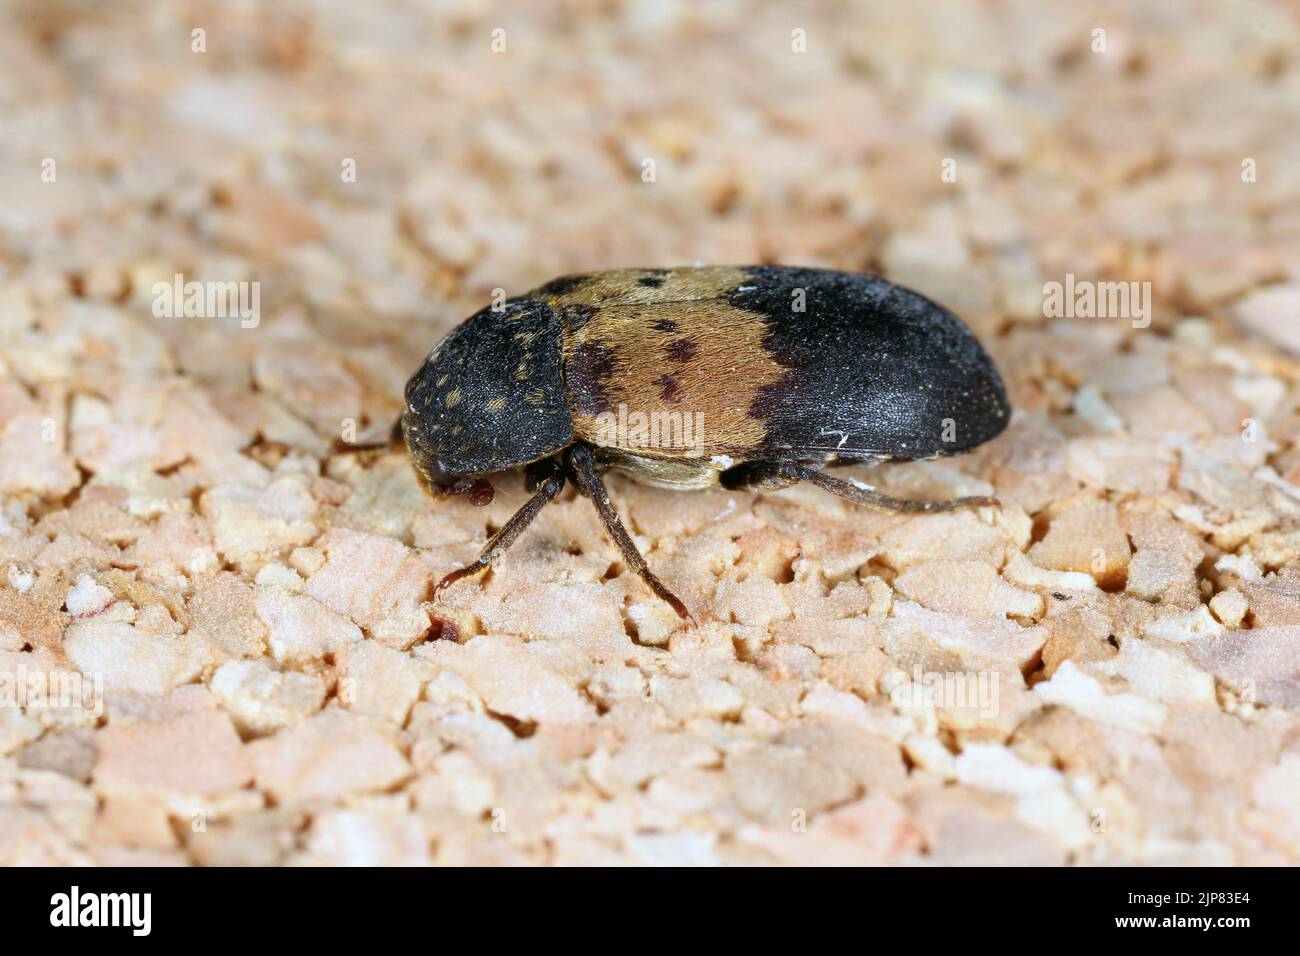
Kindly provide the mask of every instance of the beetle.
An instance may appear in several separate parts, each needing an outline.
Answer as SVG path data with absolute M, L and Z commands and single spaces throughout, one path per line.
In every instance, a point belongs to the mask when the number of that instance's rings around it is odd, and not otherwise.
M 961 453 L 996 437 L 1007 425 L 1011 409 L 997 368 L 970 330 L 951 312 L 916 292 L 876 276 L 797 267 L 745 266 L 624 270 L 567 276 L 472 315 L 434 348 L 407 384 L 400 428 L 419 480 L 435 496 L 462 494 L 480 506 L 493 500 L 489 475 L 523 465 L 530 499 L 493 535 L 476 561 L 443 577 L 433 592 L 489 567 L 569 481 L 593 503 L 609 537 L 650 590 L 685 619 L 694 621 L 685 605 L 650 570 L 612 505 L 602 475 L 613 470 L 645 484 L 678 490 L 712 488 L 775 490 L 804 480 L 853 502 L 892 512 L 932 512 L 998 503 L 982 495 L 929 502 L 898 499 L 825 473 L 821 467 L 886 460 L 911 461 Z

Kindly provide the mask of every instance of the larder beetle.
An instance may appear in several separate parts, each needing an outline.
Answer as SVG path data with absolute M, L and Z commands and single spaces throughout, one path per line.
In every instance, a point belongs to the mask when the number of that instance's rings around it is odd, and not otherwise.
M 570 480 L 593 502 L 608 534 L 646 585 L 687 620 L 690 612 L 649 569 L 617 514 L 600 475 L 612 469 L 643 483 L 671 489 L 742 488 L 773 490 L 804 480 L 856 503 L 894 512 L 932 512 L 997 502 L 985 496 L 926 502 L 889 498 L 862 483 L 829 476 L 820 467 L 885 460 L 918 460 L 964 452 L 999 435 L 1009 420 L 1010 406 L 996 367 L 969 329 L 949 311 L 919 294 L 879 277 L 818 269 L 758 266 L 623 270 L 565 277 L 471 316 L 436 346 L 407 384 L 401 430 L 421 483 L 436 495 L 464 494 L 479 505 L 492 501 L 491 474 L 524 465 L 531 498 L 491 539 L 475 562 L 444 577 L 434 591 L 489 567 Z

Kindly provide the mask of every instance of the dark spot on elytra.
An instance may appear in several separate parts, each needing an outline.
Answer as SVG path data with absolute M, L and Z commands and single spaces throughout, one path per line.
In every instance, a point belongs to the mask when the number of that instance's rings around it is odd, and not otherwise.
M 655 384 L 659 386 L 661 391 L 660 393 L 662 401 L 673 401 L 678 395 L 680 388 L 680 380 L 675 376 L 670 374 L 666 374 L 655 380 Z
M 577 346 L 566 365 L 566 378 L 576 413 L 583 416 L 594 416 L 603 411 L 611 410 L 605 385 L 618 372 L 613 350 L 592 342 L 584 342 Z
M 642 287 L 657 288 L 663 285 L 665 280 L 662 276 L 654 275 L 648 275 L 638 279 L 637 284 Z
M 787 370 L 777 381 L 757 387 L 754 397 L 746 414 L 751 418 L 769 425 L 775 421 L 779 421 L 791 402 L 797 401 L 802 393 L 800 380 L 797 375 Z M 769 435 L 767 441 L 779 441 L 779 436 Z
M 654 322 L 653 327 L 655 330 L 666 334 L 674 334 L 678 331 L 679 327 L 677 322 L 669 318 L 660 318 Z
M 666 344 L 665 351 L 668 358 L 675 362 L 684 364 L 690 361 L 698 352 L 698 347 L 695 342 L 688 339 L 676 339 Z
M 562 320 L 565 328 L 571 334 L 581 329 L 598 311 L 595 306 L 588 304 L 573 304 L 564 306 L 561 310 Z

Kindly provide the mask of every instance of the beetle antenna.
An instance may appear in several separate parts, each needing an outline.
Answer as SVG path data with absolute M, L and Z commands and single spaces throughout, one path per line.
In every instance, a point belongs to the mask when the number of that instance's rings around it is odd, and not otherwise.
M 683 602 L 672 593 L 652 572 L 627 531 L 610 500 L 606 487 L 596 469 L 592 456 L 585 446 L 579 444 L 570 448 L 569 457 L 575 481 L 581 493 L 592 501 L 607 532 L 628 563 L 654 594 L 670 605 L 680 618 L 689 622 L 694 627 L 697 623 Z
M 935 501 L 919 501 L 895 498 L 884 494 L 864 485 L 833 477 L 822 472 L 796 463 L 787 465 L 791 477 L 811 483 L 845 499 L 882 511 L 898 513 L 930 513 L 948 511 L 965 507 L 984 506 L 1001 507 L 997 498 L 988 496 L 971 496 Z
M 360 441 L 351 442 L 336 440 L 335 447 L 341 446 L 341 453 L 352 453 L 387 449 L 393 444 L 403 441 L 401 421 L 400 417 L 395 420 L 388 433 L 388 437 L 384 439 L 368 439 Z
M 433 597 L 448 586 L 463 578 L 485 571 L 518 537 L 536 517 L 543 507 L 564 489 L 565 477 L 561 474 L 554 474 L 541 481 L 533 497 L 510 518 L 492 537 L 476 561 L 443 577 L 433 589 Z
M 490 482 L 485 479 L 461 479 L 450 486 L 438 486 L 439 490 L 448 495 L 455 496 L 464 495 L 475 507 L 484 507 L 493 501 L 495 493 L 494 488 Z

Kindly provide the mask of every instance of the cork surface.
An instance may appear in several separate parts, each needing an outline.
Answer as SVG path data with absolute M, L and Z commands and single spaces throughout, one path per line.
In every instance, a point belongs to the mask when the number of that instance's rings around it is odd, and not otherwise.
M 1300 131 L 1295 9 L 1281 3 L 1068 5 L 896 4 L 519 4 L 169 3 L 14 0 L 0 7 L 0 785 L 0 863 L 210 864 L 1297 863 L 1300 853 Z M 526 497 L 519 474 L 502 477 L 490 507 L 426 498 L 401 450 L 341 453 L 341 442 L 381 437 L 398 412 L 403 382 L 438 338 L 471 311 L 570 271 L 770 261 L 882 273 L 943 303 L 970 323 L 999 363 L 1016 411 L 1008 432 L 968 457 L 850 472 L 898 496 L 998 495 L 1004 507 L 919 517 L 869 513 L 807 486 L 770 494 L 659 491 L 611 478 L 610 493 L 652 566 L 700 618 L 689 630 L 628 571 L 587 503 L 567 489 L 489 575 L 429 600 L 432 580 L 471 559 Z M 235 316 L 212 315 L 225 291 L 246 293 Z

